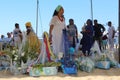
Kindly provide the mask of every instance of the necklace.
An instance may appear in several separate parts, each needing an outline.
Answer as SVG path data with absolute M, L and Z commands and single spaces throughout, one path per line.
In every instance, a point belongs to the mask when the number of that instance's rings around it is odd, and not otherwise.
M 62 22 L 63 21 L 63 17 L 59 17 L 58 15 L 59 20 Z

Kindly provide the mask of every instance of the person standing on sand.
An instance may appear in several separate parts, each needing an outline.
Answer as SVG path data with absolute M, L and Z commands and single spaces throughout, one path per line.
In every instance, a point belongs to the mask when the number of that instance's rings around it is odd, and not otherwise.
M 59 52 L 63 52 L 63 44 L 62 46 L 63 40 L 62 42 L 63 29 L 66 27 L 65 22 L 65 18 L 63 16 L 64 10 L 62 6 L 60 5 L 58 5 L 55 10 L 52 18 L 50 22 L 49 36 L 49 39 L 52 44 L 53 48 L 53 52 L 57 57 Z
M 19 24 L 17 23 L 15 23 L 15 28 L 13 32 L 13 36 L 15 47 L 19 48 L 20 45 L 22 41 L 22 33 L 19 27 Z
M 110 51 L 111 50 L 115 49 L 114 48 L 114 42 L 115 30 L 114 26 L 112 26 L 112 22 L 110 20 L 108 23 L 108 28 L 109 26 L 108 31 L 108 39 Z
M 88 19 L 86 23 L 88 25 L 85 26 L 83 31 L 81 32 L 83 36 L 81 40 L 80 45 L 82 45 L 82 48 L 81 48 L 84 55 L 86 56 L 90 56 L 90 50 L 93 44 L 93 36 L 94 30 L 93 29 L 92 20 Z

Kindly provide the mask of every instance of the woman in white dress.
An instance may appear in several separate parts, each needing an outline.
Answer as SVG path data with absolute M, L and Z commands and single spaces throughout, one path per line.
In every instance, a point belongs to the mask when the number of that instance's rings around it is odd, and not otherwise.
M 62 47 L 63 49 L 62 41 L 63 43 L 62 38 L 62 31 L 65 27 L 65 20 L 63 16 L 64 10 L 62 6 L 58 5 L 54 12 L 53 16 L 50 23 L 49 36 L 50 41 L 52 44 L 53 48 L 53 52 L 57 57 L 58 55 L 58 53 L 63 52 L 63 51 Z

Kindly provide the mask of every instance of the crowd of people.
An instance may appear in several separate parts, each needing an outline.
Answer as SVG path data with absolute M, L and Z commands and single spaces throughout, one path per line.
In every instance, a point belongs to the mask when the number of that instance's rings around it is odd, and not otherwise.
M 7 37 L 6 37 L 3 35 L 1 35 L 0 42 L 0 50 L 4 50 L 8 48 L 12 48 L 15 47 L 19 49 L 20 45 L 21 45 L 23 40 L 23 36 L 25 36 L 29 41 L 30 47 L 33 48 L 34 46 L 39 53 L 41 43 L 37 36 L 36 35 L 33 29 L 32 28 L 31 22 L 26 22 L 25 24 L 26 30 L 25 34 L 26 32 L 26 36 L 24 35 L 20 28 L 19 24 L 17 23 L 15 23 L 15 27 L 13 31 L 14 32 L 9 32 L 7 33 Z
M 59 52 L 63 52 L 63 47 L 62 45 L 63 41 L 62 37 L 63 33 L 62 30 L 65 29 L 68 31 L 69 35 L 70 46 L 74 48 L 76 48 L 76 47 L 79 42 L 79 48 L 83 53 L 85 56 L 89 56 L 90 50 L 95 41 L 97 41 L 100 49 L 102 52 L 105 49 L 109 47 L 112 51 L 114 49 L 114 45 L 117 45 L 115 46 L 117 49 L 118 45 L 118 31 L 115 30 L 114 26 L 113 26 L 111 21 L 108 21 L 108 31 L 107 31 L 103 25 L 99 23 L 97 19 L 94 20 L 94 25 L 93 22 L 91 19 L 88 19 L 83 27 L 81 32 L 79 32 L 75 23 L 74 24 L 74 19 L 69 19 L 69 23 L 67 26 L 65 22 L 64 12 L 64 8 L 60 5 L 58 5 L 53 14 L 53 16 L 50 22 L 49 36 L 49 40 L 53 47 L 53 52 L 56 56 Z M 1 35 L 0 42 L 0 43 L 4 43 L 1 47 L 3 51 L 7 46 L 9 43 L 9 46 L 15 46 L 19 48 L 20 45 L 22 41 L 22 32 L 20 28 L 18 23 L 15 23 L 15 30 L 14 28 L 13 32 L 8 32 L 7 35 L 8 37 L 3 36 L 5 35 Z M 28 36 L 31 31 L 34 32 L 31 26 L 31 23 L 29 22 L 25 24 L 27 30 L 26 31 L 26 32 Z M 81 41 L 78 37 L 78 34 L 82 34 L 82 38 Z M 108 32 L 106 33 L 105 33 L 106 31 Z M 40 45 L 40 42 L 39 43 Z
M 90 19 L 87 20 L 85 24 L 82 28 L 82 31 L 80 32 L 82 35 L 82 39 L 80 41 L 78 40 L 78 36 L 79 32 L 78 33 L 77 27 L 74 23 L 74 19 L 69 19 L 69 23 L 66 27 L 65 20 L 65 18 L 63 14 L 64 14 L 64 9 L 60 4 L 55 10 L 52 18 L 50 24 L 49 34 L 50 38 L 49 38 L 51 43 L 53 44 L 53 52 L 56 54 L 60 53 L 58 52 L 63 52 L 62 49 L 63 45 L 62 47 L 62 34 L 63 36 L 62 30 L 65 29 L 68 31 L 69 35 L 69 39 L 71 43 L 70 42 L 71 47 L 75 48 L 77 43 L 79 42 L 80 44 L 79 43 L 80 47 L 80 51 L 81 49 L 82 51 L 85 56 L 89 56 L 91 54 L 89 54 L 92 46 L 96 40 L 99 46 L 100 51 L 102 51 L 106 49 L 106 48 L 110 48 L 110 50 L 113 50 L 114 48 L 114 42 L 115 40 L 117 44 L 118 42 L 118 33 L 115 29 L 114 26 L 113 26 L 111 21 L 108 21 L 108 32 L 102 24 L 98 23 L 98 20 L 96 19 L 95 18 L 94 23 L 93 25 L 93 21 Z M 117 34 L 116 36 L 114 35 Z M 108 33 L 105 33 L 106 32 Z

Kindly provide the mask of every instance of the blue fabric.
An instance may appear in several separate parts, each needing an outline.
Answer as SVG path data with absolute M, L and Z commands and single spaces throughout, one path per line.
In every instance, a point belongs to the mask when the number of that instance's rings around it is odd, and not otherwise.
M 95 65 L 97 68 L 106 69 L 110 69 L 110 62 L 108 61 L 98 61 L 100 62 L 96 62 Z
M 75 65 L 72 67 L 67 67 L 63 65 L 62 66 L 62 67 L 64 74 L 77 74 L 77 69 Z
M 64 50 L 64 56 L 60 62 L 62 63 L 62 68 L 65 74 L 74 74 L 75 73 L 76 75 L 77 71 L 77 67 L 74 60 L 74 50 L 75 52 L 74 48 L 70 48 L 70 43 L 68 38 L 68 34 L 67 30 L 63 30 L 63 38 L 64 48 L 65 52 Z
M 83 38 L 81 39 L 82 51 L 84 53 L 86 53 L 87 50 L 89 54 L 90 52 L 90 50 L 93 44 L 93 32 L 94 34 L 93 26 L 86 26 L 85 29 L 87 32 L 83 32 L 82 35 L 83 33 Z
M 64 51 L 65 49 L 64 54 L 67 54 L 69 50 L 70 45 L 68 37 L 68 33 L 66 29 L 64 29 L 63 32 L 63 37 L 64 49 Z

